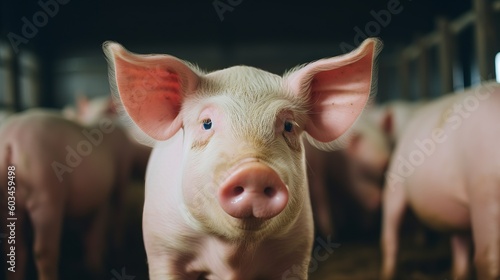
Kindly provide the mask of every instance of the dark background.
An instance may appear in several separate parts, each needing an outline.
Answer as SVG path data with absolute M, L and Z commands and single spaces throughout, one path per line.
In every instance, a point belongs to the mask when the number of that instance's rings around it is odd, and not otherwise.
M 40 27 L 32 39 L 19 45 L 19 51 L 11 62 L 2 62 L 3 67 L 13 65 L 14 82 L 12 87 L 16 97 L 13 103 L 19 109 L 34 106 L 58 107 L 74 102 L 74 96 L 81 94 L 95 96 L 108 94 L 106 64 L 101 49 L 102 43 L 107 40 L 117 41 L 132 51 L 142 53 L 168 53 L 198 64 L 203 69 L 212 70 L 238 64 L 247 64 L 280 74 L 290 67 L 327 56 L 333 56 L 345 52 L 341 44 L 356 45 L 357 27 L 365 32 L 367 25 L 376 21 L 373 14 L 388 9 L 388 3 L 399 2 L 401 13 L 391 15 L 384 27 L 378 23 L 379 29 L 372 29 L 372 35 L 381 38 L 385 45 L 380 61 L 380 75 L 379 102 L 398 95 L 397 69 L 398 53 L 418 36 L 427 34 L 436 28 L 435 20 L 439 15 L 452 20 L 471 9 L 472 1 L 432 0 L 293 1 L 220 0 L 216 1 L 133 1 L 59 0 L 67 4 L 60 4 L 55 0 L 28 1 L 24 0 L 2 0 L 0 6 L 0 42 L 5 50 L 12 49 L 9 37 L 12 33 L 22 36 L 24 17 L 33 24 L 33 16 L 44 9 L 38 3 L 58 3 L 58 12 L 53 16 L 49 16 L 46 24 Z M 8 106 L 9 101 L 4 97 L 6 90 L 0 91 L 0 105 Z M 36 81 L 33 85 L 23 87 L 23 75 Z M 223 21 L 214 6 L 222 8 L 224 4 L 231 8 L 222 13 Z M 39 92 L 34 102 L 29 100 L 33 92 Z M 0 76 L 0 84 L 7 79 Z M 473 41 L 468 35 L 466 40 Z

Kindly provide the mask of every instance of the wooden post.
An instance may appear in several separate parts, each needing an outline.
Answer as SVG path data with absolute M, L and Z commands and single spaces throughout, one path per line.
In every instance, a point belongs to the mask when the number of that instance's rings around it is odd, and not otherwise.
M 449 24 L 448 20 L 444 18 L 440 17 L 436 19 L 440 37 L 439 42 L 439 62 L 441 82 L 441 93 L 444 94 L 449 93 L 453 91 L 453 63 L 454 53 L 453 42 L 453 38 Z
M 429 73 L 429 53 L 424 41 L 420 37 L 417 41 L 419 51 L 418 62 L 418 70 L 419 92 L 419 99 L 427 100 L 430 97 L 429 90 L 430 92 Z
M 409 100 L 410 98 L 410 80 L 409 61 L 406 56 L 402 54 L 400 59 L 400 63 L 399 67 L 400 69 L 399 73 L 400 73 L 401 88 L 400 99 L 405 100 Z
M 482 81 L 495 78 L 495 65 L 494 61 L 495 57 L 495 47 L 496 41 L 493 20 L 493 9 L 491 1 L 487 0 L 473 0 L 473 5 L 476 17 L 475 26 L 475 38 L 476 54 L 481 82 Z
M 0 98 L 0 108 L 4 107 L 5 109 L 13 110 L 15 106 L 14 85 L 14 78 L 12 72 L 13 55 L 11 51 L 10 47 L 4 44 L 0 44 L 0 68 L 3 68 L 5 74 L 4 79 L 6 80 L 0 81 L 2 83 L 0 86 L 3 88 L 5 95 Z

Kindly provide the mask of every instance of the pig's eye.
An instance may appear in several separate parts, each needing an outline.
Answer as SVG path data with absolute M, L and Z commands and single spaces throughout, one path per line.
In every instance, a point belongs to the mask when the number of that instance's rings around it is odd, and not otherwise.
M 206 130 L 210 130 L 212 127 L 212 123 L 211 119 L 204 119 L 203 122 L 203 129 Z
M 285 121 L 284 124 L 284 130 L 287 132 L 292 132 L 294 124 L 293 123 L 289 121 Z

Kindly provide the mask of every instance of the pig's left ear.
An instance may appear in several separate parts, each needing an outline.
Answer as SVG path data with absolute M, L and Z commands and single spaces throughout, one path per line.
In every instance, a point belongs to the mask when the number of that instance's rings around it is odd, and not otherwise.
M 318 141 L 325 143 L 335 140 L 351 127 L 363 110 L 369 99 L 374 87 L 375 59 L 382 46 L 381 41 L 371 38 L 364 41 L 360 47 L 350 53 L 340 56 L 320 60 L 309 64 L 287 75 L 286 82 L 294 93 L 309 100 L 310 107 L 309 120 L 305 128 L 308 134 Z
M 112 42 L 105 42 L 103 48 L 110 65 L 110 81 L 113 91 L 118 92 L 121 103 L 130 117 L 138 127 L 150 137 L 156 140 L 166 140 L 173 136 L 183 125 L 179 115 L 184 98 L 195 91 L 199 82 L 199 76 L 190 66 L 179 59 L 168 55 L 142 55 L 130 53 L 119 44 Z

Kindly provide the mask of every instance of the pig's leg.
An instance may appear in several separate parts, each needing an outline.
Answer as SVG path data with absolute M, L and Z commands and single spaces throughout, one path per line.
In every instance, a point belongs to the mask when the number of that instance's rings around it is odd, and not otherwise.
M 469 262 L 470 244 L 469 236 L 462 235 L 456 234 L 451 237 L 451 244 L 453 260 L 452 268 L 453 272 L 453 279 L 461 280 L 462 279 L 468 279 L 470 268 Z
M 64 214 L 64 205 L 66 196 L 62 193 L 65 188 L 60 188 L 62 185 L 53 180 L 40 180 L 37 184 L 45 181 L 45 184 L 40 184 L 38 188 L 33 192 L 31 201 L 28 201 L 28 210 L 30 214 L 33 226 L 34 236 L 34 246 L 33 251 L 39 280 L 51 280 L 58 279 L 58 267 L 60 251 L 60 246 L 63 222 Z M 51 172 L 45 175 L 53 175 Z M 44 178 L 42 176 L 35 178 Z
M 186 275 L 183 276 L 183 273 L 177 273 L 175 270 L 175 264 L 171 256 L 168 256 L 168 252 L 163 251 L 165 252 L 159 253 L 158 248 L 154 248 L 158 251 L 153 254 L 148 254 L 148 258 L 149 276 L 150 279 L 161 280 L 177 280 L 186 279 Z M 160 247 L 160 245 L 156 247 Z
M 383 219 L 382 223 L 381 246 L 383 256 L 381 276 L 382 279 L 392 279 L 395 275 L 397 256 L 399 227 L 406 208 L 407 201 L 406 200 L 406 193 L 403 184 L 397 184 L 391 180 L 388 180 L 383 193 Z
M 477 184 L 473 184 L 474 188 L 470 193 L 470 204 L 472 227 L 473 238 L 475 249 L 474 261 L 479 279 L 500 279 L 500 188 L 499 181 L 490 180 L 489 182 L 484 182 Z M 492 176 L 483 176 L 481 177 L 491 179 Z
M 96 274 L 103 273 L 104 269 L 104 264 L 103 264 L 106 245 L 106 241 L 107 223 L 109 220 L 109 205 L 106 203 L 96 212 L 86 233 L 85 238 L 85 258 L 86 264 L 92 273 Z

